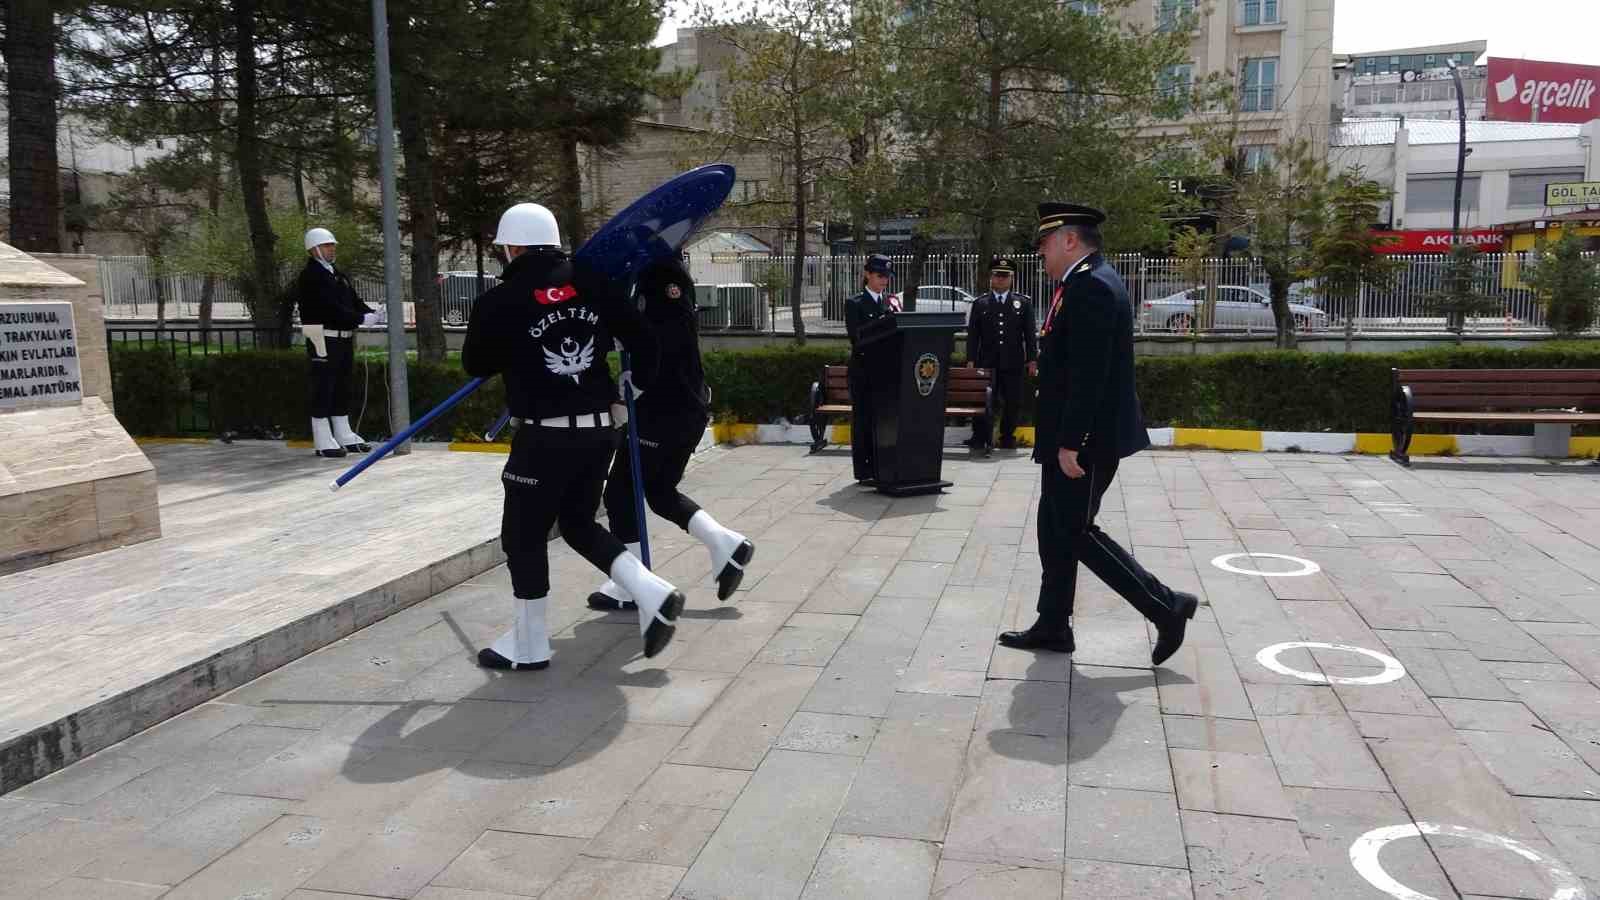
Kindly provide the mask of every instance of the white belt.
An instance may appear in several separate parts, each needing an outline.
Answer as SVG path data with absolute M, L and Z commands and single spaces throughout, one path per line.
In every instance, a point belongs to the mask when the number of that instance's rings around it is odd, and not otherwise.
M 609 427 L 612 419 L 608 412 L 598 412 L 541 419 L 538 424 L 545 427 L 574 428 Z
M 349 331 L 329 330 L 325 329 L 323 333 L 326 337 L 345 338 L 352 338 L 356 336 L 356 331 L 353 330 Z

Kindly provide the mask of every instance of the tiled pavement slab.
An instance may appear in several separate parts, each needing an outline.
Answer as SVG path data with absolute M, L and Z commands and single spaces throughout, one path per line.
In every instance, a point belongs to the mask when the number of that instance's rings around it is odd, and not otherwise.
M 741 591 L 722 605 L 709 594 L 705 553 L 665 521 L 651 520 L 657 568 L 692 595 L 675 643 L 653 661 L 639 657 L 636 622 L 583 605 L 599 575 L 561 543 L 552 544 L 554 666 L 543 673 L 488 673 L 473 665 L 473 651 L 504 628 L 511 612 L 505 571 L 496 568 L 0 798 L 0 897 L 417 898 L 428 900 L 547 898 L 995 898 L 1384 897 L 1350 861 L 1365 836 L 1389 834 L 1377 864 L 1416 897 L 1550 897 L 1570 871 L 1594 898 L 1600 891 L 1600 488 L 1587 465 L 1421 459 L 1411 471 L 1371 457 L 1153 452 L 1126 461 L 1104 505 L 1103 525 L 1167 581 L 1205 596 L 1184 649 L 1160 670 L 1147 665 L 1153 633 L 1093 576 L 1082 574 L 1075 658 L 995 647 L 996 632 L 1030 623 L 1041 574 L 1034 527 L 1039 471 L 1023 455 L 946 459 L 947 495 L 890 500 L 854 486 L 847 456 L 779 446 L 714 449 L 689 473 L 684 490 L 759 545 Z M 1217 555 L 1274 552 L 1318 563 L 1317 576 L 1238 575 L 1211 565 Z M 42 595 L 77 602 L 114 589 L 113 574 L 87 566 Z M 191 569 L 174 569 L 166 586 L 220 616 L 226 603 Z M 1395 658 L 1405 671 L 1388 682 L 1377 659 L 1342 649 L 1287 647 L 1264 665 L 1265 647 L 1296 642 L 1356 647 Z M 25 663 L 0 652 L 0 690 L 26 693 Z M 1240 567 L 1285 572 L 1281 559 L 1240 557 Z M 136 578 L 164 578 L 154 564 L 128 569 Z M 106 622 L 137 629 L 139 608 Z M 1439 833 L 1392 832 L 1420 821 Z M 0 619 L 0 651 L 15 639 Z M 270 590 L 240 603 L 276 602 Z

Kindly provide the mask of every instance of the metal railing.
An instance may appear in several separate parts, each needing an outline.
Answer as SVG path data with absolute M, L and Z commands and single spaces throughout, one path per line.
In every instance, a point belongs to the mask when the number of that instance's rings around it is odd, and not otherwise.
M 1142 334 L 1209 332 L 1261 334 L 1273 332 L 1267 275 L 1257 259 L 1212 257 L 1195 266 L 1170 258 L 1118 253 L 1107 258 L 1126 282 Z M 1439 334 L 1448 330 L 1444 314 L 1433 312 L 1429 297 L 1443 288 L 1448 258 L 1441 255 L 1396 256 L 1400 270 L 1388 286 L 1337 297 L 1309 282 L 1290 287 L 1291 310 L 1302 332 L 1347 331 L 1354 334 L 1393 333 Z M 701 293 L 699 321 L 702 333 L 793 334 L 792 281 L 795 258 L 787 255 L 716 254 L 691 255 L 687 265 Z M 918 309 L 966 312 L 972 297 L 988 290 L 988 264 L 973 254 L 930 254 L 915 274 L 911 254 L 890 254 L 897 275 L 891 290 L 903 293 L 913 281 L 921 286 Z M 807 334 L 843 334 L 845 302 L 861 290 L 864 255 L 807 255 L 801 263 L 800 317 Z M 1469 318 L 1463 326 L 1470 333 L 1548 333 L 1544 309 L 1518 277 L 1519 255 L 1484 253 L 1479 255 L 1482 291 L 1500 303 L 1494 314 Z M 155 320 L 150 284 L 133 275 L 141 258 L 103 258 L 102 273 L 114 268 L 120 289 L 106 288 L 108 318 Z M 448 325 L 465 325 L 478 290 L 475 275 L 449 273 L 441 280 L 442 317 Z M 1043 301 L 1052 290 L 1038 255 L 1023 252 L 1012 257 L 1018 269 L 1012 289 Z M 168 318 L 189 318 L 190 293 L 168 292 Z M 382 303 L 382 284 L 358 282 L 357 289 L 374 307 Z M 1212 305 L 1207 295 L 1185 295 L 1208 284 L 1225 290 Z M 139 333 L 153 341 L 154 328 L 117 329 L 137 341 Z M 233 295 L 219 282 L 217 319 L 226 319 L 220 304 Z M 189 292 L 193 275 L 167 279 Z M 166 341 L 198 329 L 182 328 L 163 332 Z M 414 305 L 406 303 L 407 323 L 414 322 Z M 486 286 L 496 281 L 486 272 Z

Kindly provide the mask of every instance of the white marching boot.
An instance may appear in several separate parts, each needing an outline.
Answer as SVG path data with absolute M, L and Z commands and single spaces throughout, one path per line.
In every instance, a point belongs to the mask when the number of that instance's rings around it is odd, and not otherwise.
M 604 611 L 631 611 L 637 609 L 637 605 L 625 589 L 609 578 L 598 590 L 588 597 L 588 606 L 592 609 Z M 625 544 L 628 552 L 636 557 L 640 555 L 641 547 L 640 541 Z
M 331 426 L 332 434 L 337 443 L 350 453 L 365 453 L 370 452 L 371 448 L 367 442 L 351 429 L 346 415 L 331 416 Z
M 347 455 L 347 452 L 334 437 L 329 419 L 325 418 L 311 418 L 312 432 L 316 455 L 326 458 L 341 458 Z
M 737 589 L 744 575 L 744 567 L 752 560 L 755 548 L 754 544 L 743 535 L 722 526 L 707 512 L 700 510 L 695 513 L 688 524 L 688 533 L 707 547 L 711 557 L 711 571 L 718 584 L 718 601 L 726 601 Z
M 549 641 L 546 617 L 548 602 L 547 597 L 518 600 L 517 617 L 511 628 L 489 647 L 478 652 L 479 666 L 493 669 L 540 670 L 548 667 L 552 652 Z
M 617 557 L 610 566 L 611 579 L 623 588 L 635 602 L 639 616 L 641 633 L 645 643 L 644 656 L 653 657 L 666 647 L 675 632 L 675 622 L 685 603 L 685 596 L 672 585 L 648 570 L 636 556 L 626 552 Z

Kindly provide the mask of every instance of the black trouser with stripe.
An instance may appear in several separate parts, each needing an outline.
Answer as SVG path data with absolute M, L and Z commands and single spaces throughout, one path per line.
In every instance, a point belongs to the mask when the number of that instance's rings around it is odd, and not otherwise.
M 641 481 L 645 498 L 651 510 L 684 530 L 700 507 L 677 489 L 687 465 L 704 431 L 705 422 L 697 417 L 676 423 L 647 421 L 642 415 L 639 425 Z M 613 461 L 604 494 L 605 507 L 611 532 L 623 543 L 638 542 L 639 534 L 630 454 L 624 440 Z
M 351 392 L 350 385 L 353 372 L 353 355 L 354 339 L 326 336 L 325 341 L 327 356 L 319 356 L 314 344 L 306 340 L 307 355 L 310 365 L 310 415 L 314 418 L 348 415 Z
M 1080 561 L 1149 620 L 1163 623 L 1174 608 L 1173 592 L 1094 524 L 1104 494 L 1116 475 L 1118 462 L 1079 459 L 1085 474 L 1077 479 L 1068 479 L 1053 456 L 1043 464 L 1043 482 L 1038 514 L 1038 543 L 1043 573 L 1037 609 L 1041 627 L 1055 631 L 1066 627 L 1073 612 L 1077 570 Z
M 994 377 L 995 404 L 1000 408 L 1000 441 L 1006 441 L 1014 438 L 1021 409 L 1024 379 L 1022 370 L 995 370 Z M 980 417 L 974 419 L 974 436 L 987 444 L 991 439 L 993 432 L 993 419 Z
M 857 481 L 877 478 L 874 456 L 874 445 L 875 439 L 872 396 L 870 382 L 865 370 L 865 363 L 852 359 L 848 368 L 848 385 L 852 408 L 851 427 L 851 447 L 854 475 Z
M 607 470 L 617 443 L 616 432 L 611 427 L 553 428 L 525 422 L 517 431 L 501 480 L 505 491 L 501 538 L 516 598 L 535 599 L 549 595 L 548 542 L 552 526 L 558 524 L 563 538 L 577 552 L 603 572 L 609 572 L 610 565 L 625 549 L 622 542 L 595 521 Z

